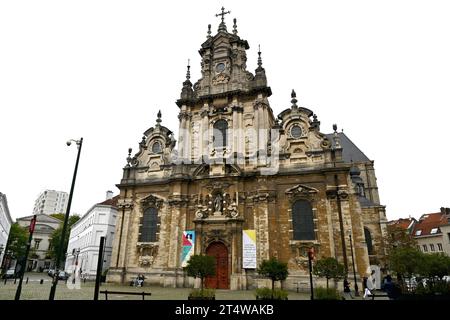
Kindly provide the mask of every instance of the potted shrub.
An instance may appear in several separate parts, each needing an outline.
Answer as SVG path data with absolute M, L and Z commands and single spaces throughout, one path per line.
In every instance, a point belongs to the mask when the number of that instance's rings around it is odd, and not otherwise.
M 196 278 L 200 278 L 201 284 L 200 290 L 196 289 L 192 290 L 188 297 L 188 300 L 215 300 L 215 294 L 214 290 L 204 290 L 204 281 L 206 277 L 215 275 L 215 261 L 214 257 L 205 255 L 192 255 L 187 264 L 186 270 L 188 275 Z
M 267 260 L 263 260 L 258 269 L 258 273 L 263 276 L 271 279 L 272 283 L 271 290 L 267 288 L 262 288 L 257 290 L 256 295 L 258 300 L 268 299 L 268 290 L 270 290 L 270 299 L 278 299 L 287 300 L 287 292 L 283 290 L 276 290 L 275 292 L 274 285 L 275 281 L 282 281 L 286 279 L 288 275 L 288 270 L 287 263 L 280 262 L 276 258 L 272 257 L 271 259 Z

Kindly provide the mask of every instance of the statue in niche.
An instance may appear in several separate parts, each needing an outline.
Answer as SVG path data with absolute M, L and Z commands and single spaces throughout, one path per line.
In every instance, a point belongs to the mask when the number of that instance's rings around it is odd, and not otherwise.
M 222 212 L 223 206 L 223 199 L 221 194 L 219 193 L 215 196 L 214 203 L 214 208 L 215 212 Z

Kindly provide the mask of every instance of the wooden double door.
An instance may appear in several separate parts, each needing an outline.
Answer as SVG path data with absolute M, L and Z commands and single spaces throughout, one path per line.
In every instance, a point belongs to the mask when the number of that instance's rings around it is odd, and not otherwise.
M 216 271 L 214 276 L 208 277 L 206 279 L 206 287 L 213 289 L 229 289 L 229 282 L 228 251 L 227 247 L 221 242 L 214 242 L 210 244 L 206 250 L 206 255 L 213 256 L 216 261 Z

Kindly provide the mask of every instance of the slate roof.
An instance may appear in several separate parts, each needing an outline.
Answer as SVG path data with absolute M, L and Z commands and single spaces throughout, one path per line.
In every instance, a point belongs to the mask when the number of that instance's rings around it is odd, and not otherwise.
M 338 136 L 340 139 L 340 143 L 343 149 L 342 152 L 342 156 L 344 161 L 347 162 L 366 162 L 371 161 L 343 132 L 338 132 Z M 334 135 L 333 133 L 331 134 L 326 134 L 327 138 L 331 141 L 333 147 L 335 146 L 334 139 Z

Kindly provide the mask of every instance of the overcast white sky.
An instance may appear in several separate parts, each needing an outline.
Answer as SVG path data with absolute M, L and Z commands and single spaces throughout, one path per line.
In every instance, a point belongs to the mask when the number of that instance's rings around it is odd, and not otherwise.
M 158 109 L 162 110 L 164 125 L 177 133 L 178 125 L 176 101 L 185 77 L 187 58 L 191 59 L 193 83 L 200 77 L 200 57 L 197 51 L 206 38 L 207 24 L 211 23 L 215 35 L 220 20 L 214 16 L 223 5 L 232 12 L 226 19 L 228 30 L 232 28 L 232 18 L 237 17 L 239 35 L 249 42 L 248 67 L 253 73 L 257 60 L 257 45 L 261 44 L 263 63 L 273 94 L 269 101 L 276 115 L 290 105 L 290 91 L 295 88 L 300 105 L 312 109 L 319 117 L 322 132 L 330 133 L 335 122 L 375 163 L 381 202 L 387 206 L 388 219 L 439 211 L 440 206 L 450 206 L 448 184 L 450 180 L 448 135 L 450 96 L 450 1 L 361 1 L 214 1 L 18 1 L 0 1 L 0 192 L 7 194 L 11 215 L 15 218 L 31 214 L 36 197 L 44 189 L 69 191 L 76 157 L 76 147 L 66 147 L 66 140 L 84 137 L 84 141 L 71 212 L 83 214 L 94 204 L 103 200 L 108 189 L 117 194 L 128 147 L 136 151 L 144 131 L 154 125 Z

